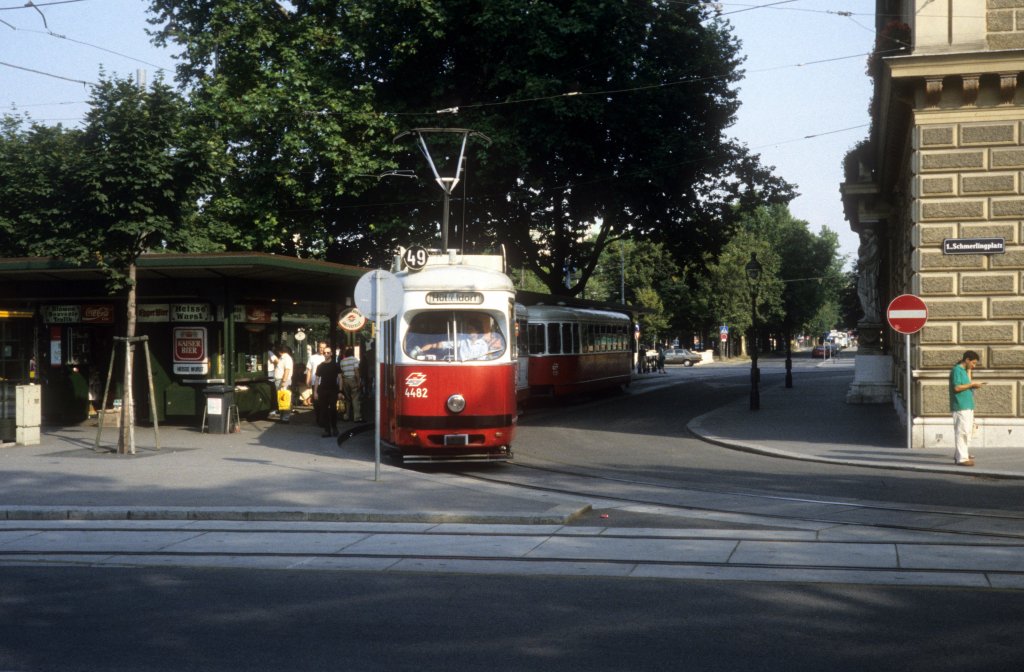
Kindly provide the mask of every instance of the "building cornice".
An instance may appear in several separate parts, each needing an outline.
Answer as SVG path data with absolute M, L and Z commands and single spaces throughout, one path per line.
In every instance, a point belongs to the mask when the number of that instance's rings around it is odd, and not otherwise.
M 1024 50 L 1014 50 L 959 52 L 952 53 L 918 54 L 903 56 L 894 56 L 883 59 L 892 79 L 929 78 L 952 76 L 963 76 L 966 72 L 974 75 L 1024 72 Z

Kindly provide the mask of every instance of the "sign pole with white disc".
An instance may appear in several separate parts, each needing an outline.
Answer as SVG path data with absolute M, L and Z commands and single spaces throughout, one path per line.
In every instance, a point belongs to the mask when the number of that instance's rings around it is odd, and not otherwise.
M 375 322 L 375 333 L 374 414 L 375 436 L 375 462 L 374 481 L 380 480 L 381 440 L 381 376 L 383 339 L 382 341 L 383 322 L 395 316 L 402 304 L 403 289 L 400 280 L 392 273 L 382 270 L 374 270 L 362 276 L 355 287 L 354 298 L 356 305 L 362 314 Z
M 911 353 L 910 343 L 911 335 L 923 328 L 927 322 L 928 314 L 927 307 L 923 300 L 915 295 L 903 294 L 893 299 L 887 309 L 887 319 L 891 327 L 896 331 L 905 335 L 906 392 L 907 426 L 907 448 L 912 449 L 912 415 L 911 396 L 912 378 L 910 357 Z

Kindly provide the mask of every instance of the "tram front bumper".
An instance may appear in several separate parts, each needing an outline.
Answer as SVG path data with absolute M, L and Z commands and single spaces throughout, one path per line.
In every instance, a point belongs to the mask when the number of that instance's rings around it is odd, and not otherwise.
M 397 435 L 399 447 L 405 462 L 455 461 L 506 461 L 512 458 L 511 444 L 514 433 L 514 426 L 494 428 L 473 428 L 469 429 L 457 428 L 431 429 L 399 428 Z

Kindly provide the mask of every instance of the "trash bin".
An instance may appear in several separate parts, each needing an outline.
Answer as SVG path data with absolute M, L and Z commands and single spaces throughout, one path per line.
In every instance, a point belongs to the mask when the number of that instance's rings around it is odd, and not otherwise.
M 206 406 L 204 414 L 204 426 L 206 431 L 210 433 L 229 433 L 230 429 L 232 410 L 235 404 L 234 395 L 235 391 L 233 386 L 223 385 L 210 385 L 203 390 L 206 397 Z

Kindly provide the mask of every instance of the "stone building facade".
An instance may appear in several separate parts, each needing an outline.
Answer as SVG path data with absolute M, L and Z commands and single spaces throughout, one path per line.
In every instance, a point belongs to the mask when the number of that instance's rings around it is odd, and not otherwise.
M 974 445 L 990 447 L 1024 445 L 1024 88 L 1024 0 L 877 0 L 876 9 L 877 49 L 874 68 L 875 85 L 871 136 L 848 157 L 846 181 L 841 189 L 850 226 L 862 236 L 877 235 L 881 268 L 877 278 L 883 325 L 862 324 L 869 347 L 856 361 L 863 389 L 886 391 L 905 419 L 907 397 L 903 338 L 884 325 L 884 307 L 896 294 L 918 294 L 928 306 L 928 323 L 910 339 L 912 442 L 913 447 L 952 447 L 952 427 L 948 397 L 948 371 L 967 349 L 981 354 L 978 378 L 989 382 L 976 396 L 979 432 Z M 851 387 L 850 401 L 879 401 L 882 395 L 861 394 Z M 971 240 L 979 253 L 964 252 Z

